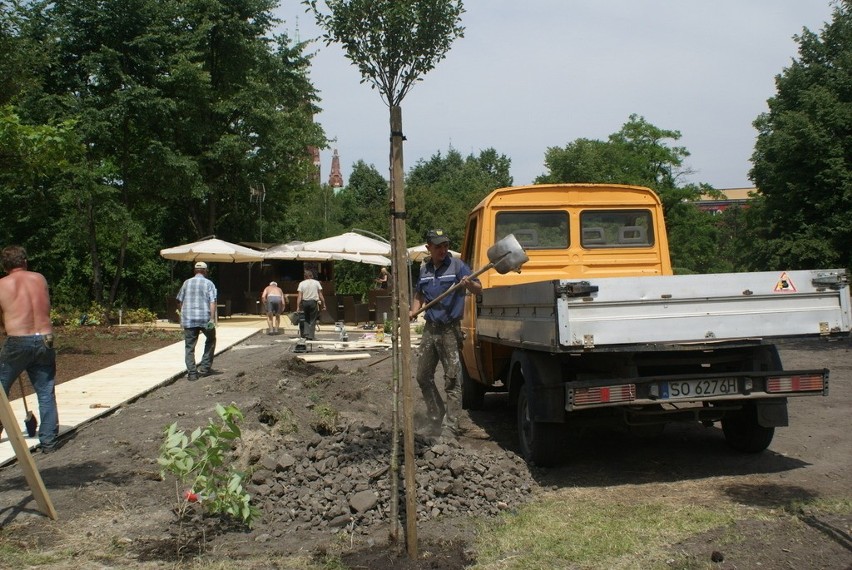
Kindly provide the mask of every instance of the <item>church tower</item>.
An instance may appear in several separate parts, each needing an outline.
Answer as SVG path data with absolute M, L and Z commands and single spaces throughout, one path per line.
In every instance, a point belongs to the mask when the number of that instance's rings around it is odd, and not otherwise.
M 340 162 L 337 149 L 334 148 L 329 179 L 329 185 L 333 188 L 343 188 L 344 183 L 340 168 Z

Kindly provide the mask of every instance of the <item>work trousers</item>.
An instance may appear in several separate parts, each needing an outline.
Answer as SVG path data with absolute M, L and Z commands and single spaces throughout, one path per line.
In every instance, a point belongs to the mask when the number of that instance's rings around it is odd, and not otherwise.
M 0 353 L 0 381 L 7 396 L 14 381 L 25 370 L 37 396 L 40 418 L 38 435 L 41 446 L 47 450 L 55 446 L 59 427 L 57 405 L 55 395 L 56 354 L 53 345 L 53 334 L 45 335 L 36 334 L 28 336 L 8 336 Z
M 421 390 L 430 420 L 436 424 L 440 422 L 442 426 L 457 434 L 459 422 L 461 389 L 459 380 L 460 372 L 460 359 L 459 352 L 461 340 L 461 330 L 458 322 L 443 324 L 427 322 L 421 338 L 416 376 L 416 380 Z M 444 374 L 444 390 L 446 401 L 442 399 L 435 382 L 435 375 L 439 361 L 442 366 Z
M 212 369 L 213 360 L 216 342 L 216 329 L 203 327 L 190 327 L 184 329 L 185 341 L 185 361 L 187 372 L 190 377 L 195 376 L 199 373 L 206 374 Z M 205 342 L 204 349 L 200 363 L 196 367 L 195 356 L 195 350 L 200 333 L 205 336 Z

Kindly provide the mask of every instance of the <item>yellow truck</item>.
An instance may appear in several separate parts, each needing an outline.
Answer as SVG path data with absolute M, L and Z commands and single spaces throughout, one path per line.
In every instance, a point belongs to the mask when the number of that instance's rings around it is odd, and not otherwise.
M 654 434 L 674 421 L 720 422 L 728 445 L 743 452 L 761 452 L 770 445 L 776 427 L 788 424 L 787 397 L 828 394 L 829 370 L 784 370 L 774 343 L 782 337 L 849 335 L 851 324 L 848 276 L 844 269 L 780 271 L 702 275 L 673 275 L 662 208 L 658 195 L 648 188 L 622 185 L 562 184 L 502 188 L 491 193 L 469 213 L 461 255 L 474 270 L 488 263 L 487 248 L 511 233 L 530 257 L 519 272 L 482 273 L 483 294 L 467 297 L 462 325 L 465 339 L 462 350 L 462 407 L 480 409 L 487 391 L 506 391 L 517 410 L 519 445 L 527 461 L 550 466 L 564 458 L 568 433 L 588 426 L 617 423 L 634 432 Z

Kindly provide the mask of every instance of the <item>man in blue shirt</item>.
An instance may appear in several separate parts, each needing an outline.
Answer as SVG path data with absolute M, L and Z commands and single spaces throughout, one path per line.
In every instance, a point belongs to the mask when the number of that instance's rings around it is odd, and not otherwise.
M 433 229 L 426 233 L 426 248 L 430 255 L 421 265 L 409 316 L 413 318 L 419 309 L 457 283 L 464 285 L 425 311 L 425 326 L 421 339 L 416 377 L 424 398 L 428 416 L 433 428 L 441 427 L 441 436 L 448 439 L 455 438 L 459 433 L 459 421 L 461 388 L 459 380 L 461 366 L 459 352 L 462 340 L 460 321 L 463 315 L 465 290 L 477 295 L 483 290 L 479 279 L 471 278 L 472 272 L 465 262 L 449 254 L 449 239 L 442 229 Z M 444 371 L 444 387 L 446 403 L 442 400 L 434 379 L 439 361 Z
M 181 325 L 184 329 L 185 339 L 185 361 L 189 381 L 196 381 L 200 375 L 206 376 L 211 373 L 216 340 L 217 292 L 215 285 L 206 277 L 208 268 L 206 262 L 196 262 L 194 268 L 194 276 L 184 282 L 176 298 L 180 305 Z M 195 348 L 200 334 L 205 334 L 205 345 L 201 361 L 196 367 L 195 356 Z

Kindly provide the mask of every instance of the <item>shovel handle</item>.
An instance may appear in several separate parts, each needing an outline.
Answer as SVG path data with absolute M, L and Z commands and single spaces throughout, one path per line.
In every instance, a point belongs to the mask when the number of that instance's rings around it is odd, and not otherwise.
M 24 391 L 24 387 L 23 382 L 22 375 L 17 376 L 17 382 L 18 382 L 26 414 L 29 414 L 29 410 L 27 404 L 26 397 Z
M 464 285 L 464 284 L 460 282 L 453 285 L 435 298 L 433 300 L 422 306 L 411 316 L 414 317 L 425 311 Z M 494 267 L 496 262 L 491 262 L 473 273 L 469 276 L 469 280 L 475 278 L 486 271 Z

